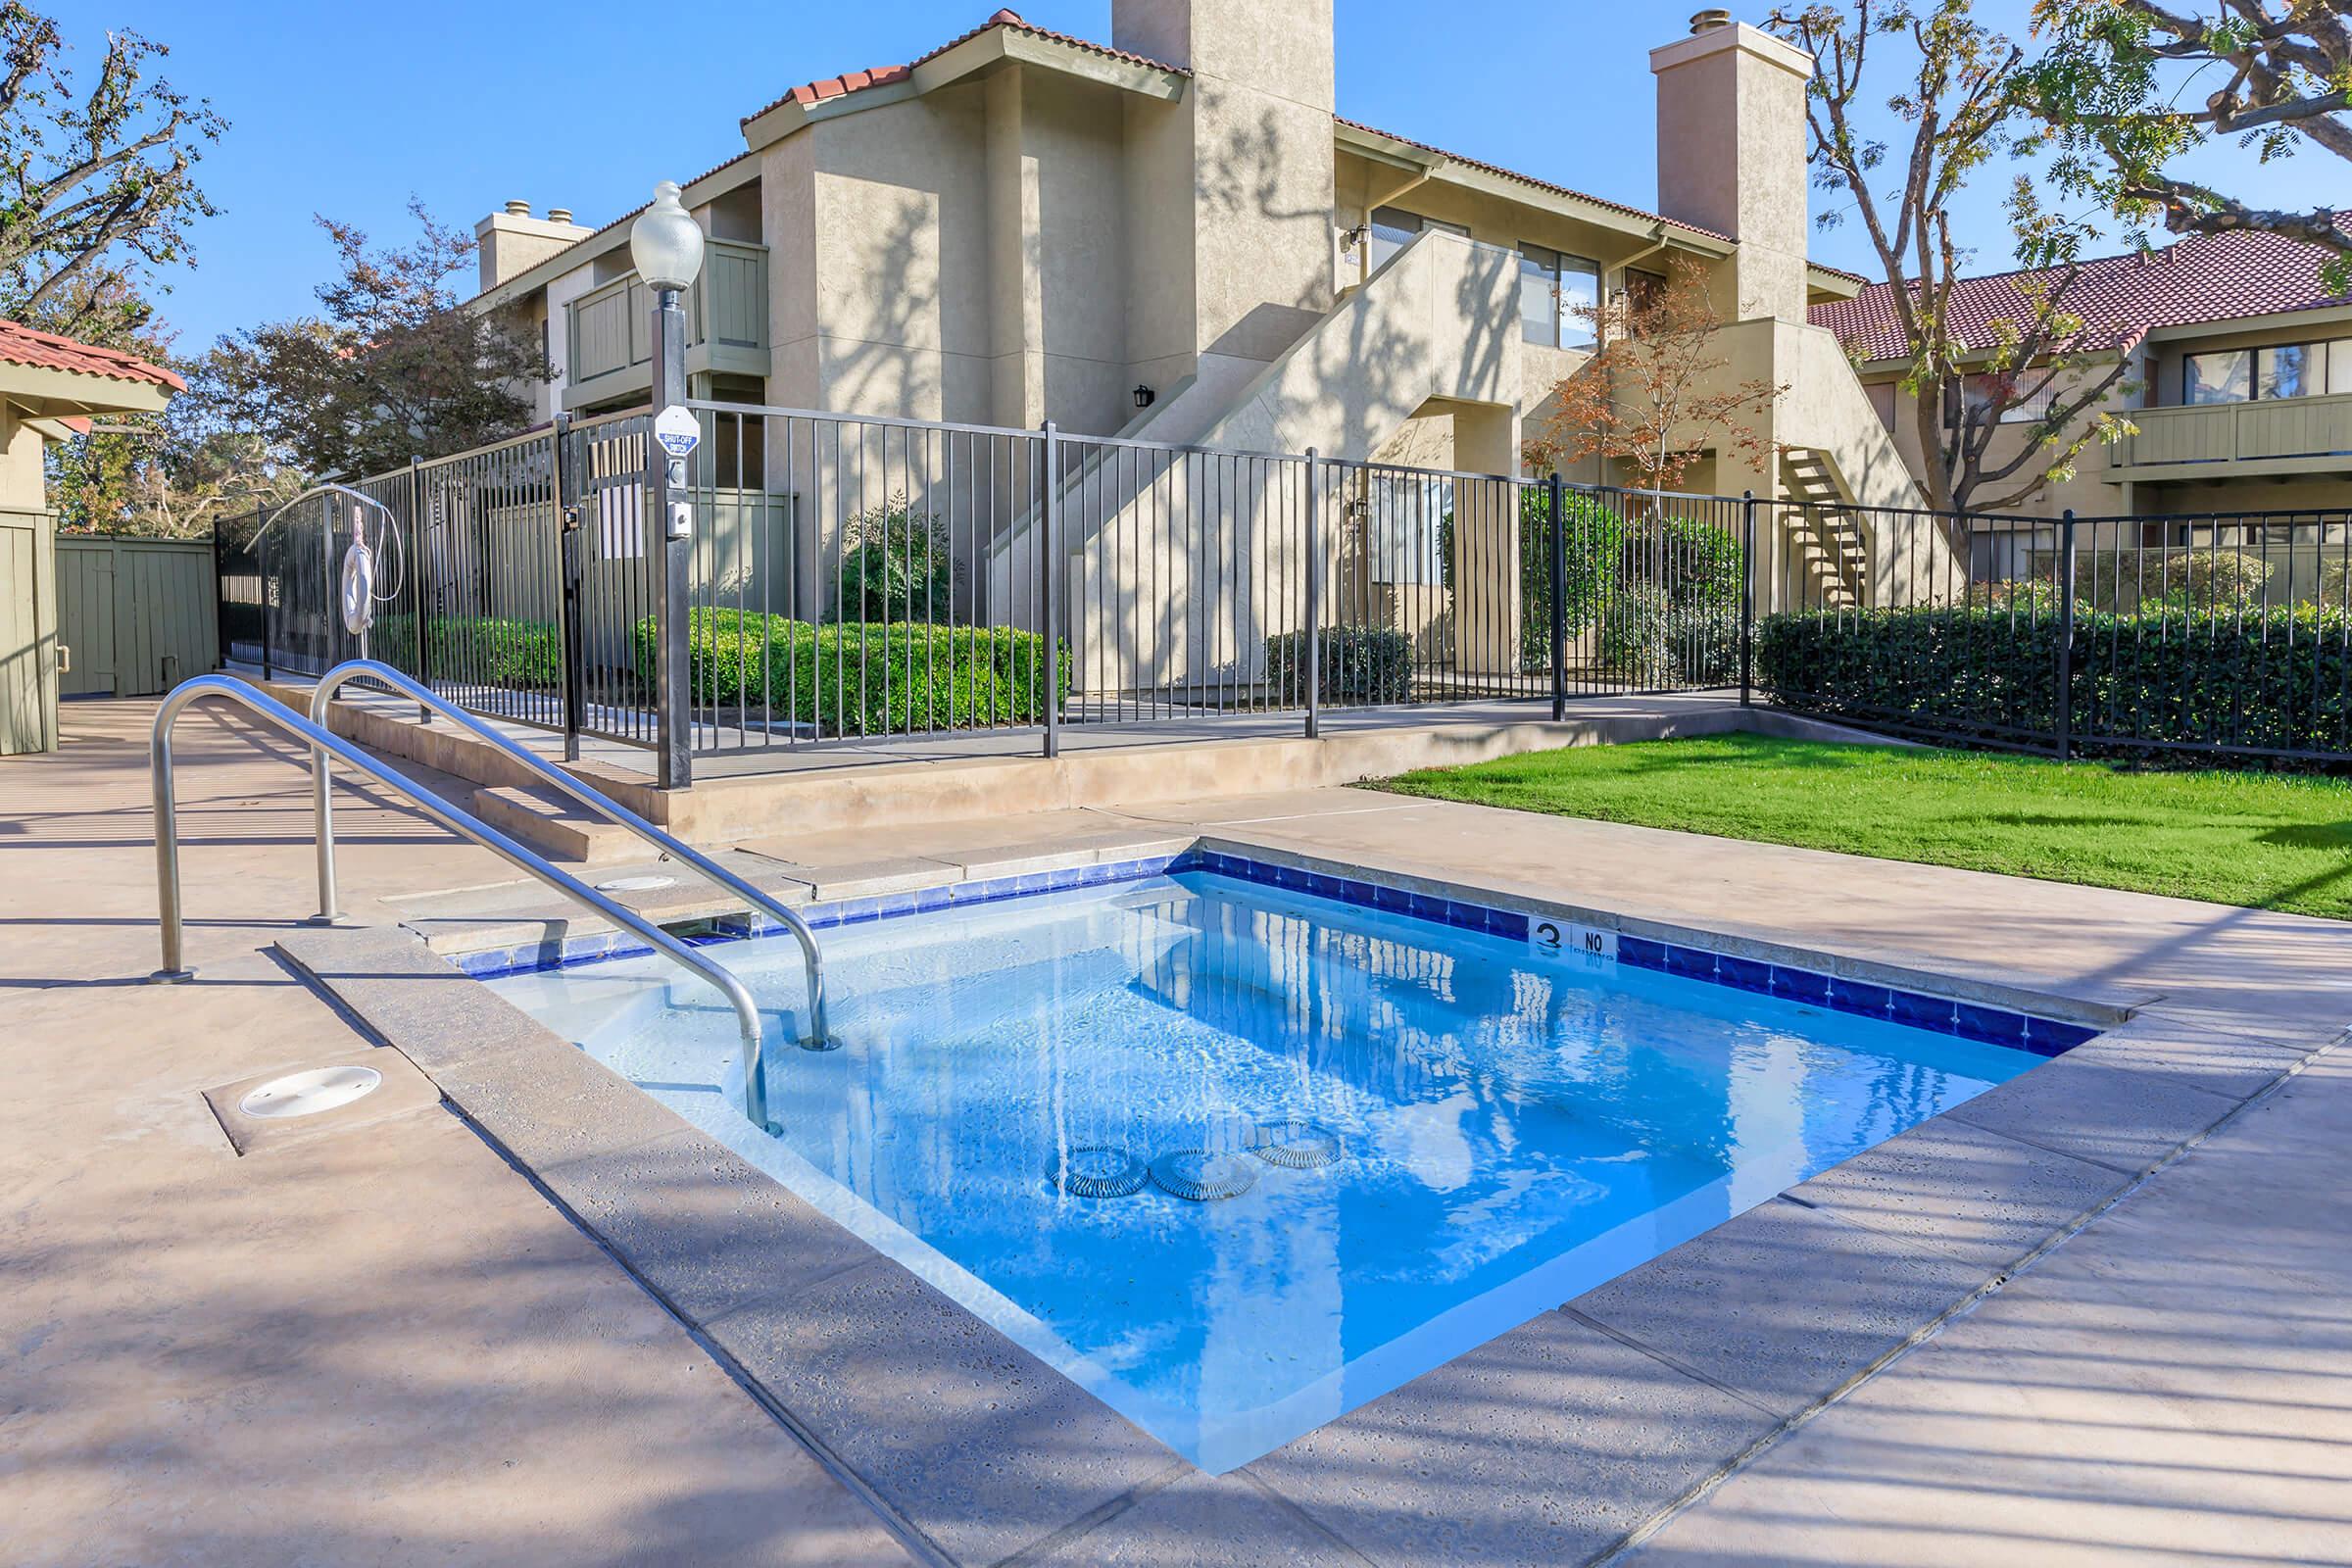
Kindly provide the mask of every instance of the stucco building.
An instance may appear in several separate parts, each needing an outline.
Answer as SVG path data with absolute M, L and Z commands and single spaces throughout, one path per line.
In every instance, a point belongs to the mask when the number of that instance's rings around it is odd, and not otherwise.
M 1712 454 L 1690 478 L 1692 488 L 1885 505 L 1914 504 L 1917 487 L 1833 334 L 1809 319 L 1810 307 L 1857 294 L 1864 280 L 1809 262 L 1803 105 L 1809 56 L 1715 11 L 1652 52 L 1659 151 L 1654 211 L 1600 199 L 1338 116 L 1330 0 L 1114 0 L 1108 43 L 1060 36 L 1006 11 L 917 60 L 808 82 L 742 118 L 743 154 L 686 183 L 684 197 L 710 238 L 705 275 L 689 303 L 691 387 L 698 395 L 781 407 L 1027 428 L 1051 419 L 1069 432 L 1507 473 L 1616 301 L 1687 257 L 1708 270 L 1723 320 L 1726 376 L 1788 384 L 1760 432 L 1786 462 Z M 626 215 L 596 230 L 516 203 L 481 221 L 481 307 L 543 336 L 555 375 L 538 393 L 543 417 L 641 405 L 651 387 L 645 295 L 629 271 Z
M 129 355 L 0 320 L 0 756 L 46 751 L 55 746 L 61 663 L 55 518 L 47 507 L 43 456 L 46 443 L 67 439 L 93 415 L 160 411 L 185 384 L 176 374 Z
M 2084 325 L 2067 352 L 2081 385 L 2098 381 L 2123 358 L 2124 376 L 2098 404 L 2135 427 L 2116 442 L 2094 441 L 2077 457 L 2072 477 L 2045 480 L 2014 510 L 2034 517 L 2222 514 L 2334 513 L 2352 508 L 2352 299 L 2327 287 L 2323 250 L 2273 234 L 2248 232 L 2190 237 L 2153 250 L 2087 260 L 2059 300 Z M 1878 413 L 1912 466 L 1921 462 L 1913 401 L 1901 386 L 1906 347 L 1890 290 L 1882 283 L 1843 301 L 1817 302 L 1810 316 L 1850 348 Z M 2027 323 L 2053 274 L 2027 270 L 1964 279 L 1955 290 L 1951 318 L 1960 337 L 1990 340 L 1995 320 Z M 2034 395 L 2008 413 L 1989 452 L 2000 463 L 2018 454 L 2049 405 Z M 2020 367 L 2014 378 L 2028 394 L 2040 385 L 2035 367 Z M 2094 416 L 2085 410 L 2069 434 L 2084 434 Z M 2045 460 L 2020 469 L 2021 480 L 2049 466 Z

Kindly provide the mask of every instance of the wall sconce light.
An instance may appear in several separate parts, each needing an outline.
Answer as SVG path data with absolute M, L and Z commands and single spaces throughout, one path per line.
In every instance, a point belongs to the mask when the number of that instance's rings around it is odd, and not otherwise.
M 1156 402 L 1156 393 L 1151 386 L 1138 384 L 1133 393 L 1134 405 L 1139 410 L 1150 409 Z

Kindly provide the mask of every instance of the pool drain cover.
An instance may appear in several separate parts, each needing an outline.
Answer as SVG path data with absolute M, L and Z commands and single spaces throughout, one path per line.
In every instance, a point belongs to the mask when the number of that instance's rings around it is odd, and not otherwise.
M 1257 1179 L 1255 1169 L 1241 1155 L 1187 1149 L 1162 1154 L 1149 1167 L 1152 1183 L 1171 1195 L 1190 1201 L 1210 1201 L 1238 1197 L 1251 1189 Z
M 245 1095 L 237 1107 L 243 1114 L 259 1119 L 282 1119 L 313 1115 L 342 1107 L 369 1094 L 381 1084 L 381 1074 L 373 1068 L 343 1066 L 296 1073 L 268 1082 Z
M 1337 1137 L 1326 1129 L 1304 1120 L 1288 1119 L 1259 1125 L 1254 1131 L 1249 1145 L 1250 1152 L 1265 1162 L 1281 1167 L 1303 1170 L 1320 1168 L 1334 1162 L 1339 1157 L 1340 1146 Z
M 1049 1180 L 1062 1193 L 1092 1199 L 1117 1198 L 1134 1195 L 1146 1182 L 1146 1170 L 1142 1163 L 1121 1150 L 1105 1147 L 1083 1147 L 1069 1150 L 1058 1158 L 1049 1172 Z

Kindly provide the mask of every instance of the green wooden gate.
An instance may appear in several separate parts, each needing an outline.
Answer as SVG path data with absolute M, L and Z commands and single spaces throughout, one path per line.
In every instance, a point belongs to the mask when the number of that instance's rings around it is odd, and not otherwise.
M 61 535 L 57 538 L 58 640 L 66 655 L 59 689 L 65 697 L 104 695 L 122 697 L 159 694 L 189 677 L 219 667 L 217 593 L 213 548 L 209 541 L 175 541 L 94 535 Z

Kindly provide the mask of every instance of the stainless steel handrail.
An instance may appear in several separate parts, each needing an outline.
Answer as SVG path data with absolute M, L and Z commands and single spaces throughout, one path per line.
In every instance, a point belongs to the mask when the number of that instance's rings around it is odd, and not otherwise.
M 834 1047 L 828 1025 L 821 952 L 809 926 L 784 904 L 574 776 L 525 749 L 396 668 L 377 661 L 362 659 L 343 662 L 319 678 L 312 697 L 311 721 L 326 730 L 328 708 L 339 688 L 353 680 L 368 679 L 398 692 L 446 716 L 554 787 L 690 866 L 778 923 L 795 937 L 803 955 L 809 1004 L 810 1033 L 800 1042 L 804 1049 L 822 1051 Z M 338 916 L 328 760 L 323 752 L 315 754 L 314 782 L 321 921 L 332 923 Z
M 767 1115 L 762 1028 L 754 995 L 736 975 L 704 954 L 562 871 L 521 844 L 325 730 L 255 687 L 226 675 L 209 674 L 181 683 L 160 706 L 150 737 L 162 965 L 149 979 L 160 984 L 193 980 L 196 971 L 184 962 L 172 734 L 176 717 L 191 704 L 210 698 L 236 702 L 314 749 L 314 757 L 332 756 L 353 769 L 402 793 L 443 827 L 495 853 L 519 869 L 579 902 L 716 988 L 734 1008 L 741 1033 L 745 1073 L 744 1110 L 755 1126 L 771 1133 L 780 1131 Z

